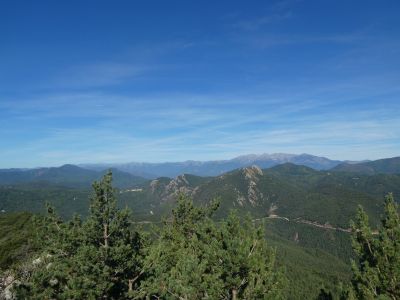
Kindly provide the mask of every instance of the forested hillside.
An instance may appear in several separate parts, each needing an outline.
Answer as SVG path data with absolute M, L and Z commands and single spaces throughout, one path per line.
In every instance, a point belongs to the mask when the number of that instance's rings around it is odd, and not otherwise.
M 13 265 L 25 259 L 34 251 L 34 247 L 31 242 L 34 237 L 34 227 L 32 218 L 32 214 L 21 212 L 22 213 L 0 214 L 0 227 L 1 231 L 0 244 L 0 270 L 4 270 Z
M 372 227 L 377 228 L 383 209 L 383 199 L 388 192 L 400 195 L 400 174 L 370 174 L 347 172 L 336 170 L 320 171 L 304 166 L 287 163 L 264 170 L 256 166 L 242 168 L 214 177 L 204 177 L 187 174 L 180 175 L 175 178 L 162 177 L 152 180 L 147 180 L 113 169 L 116 192 L 117 206 L 121 208 L 127 207 L 132 210 L 133 224 L 149 229 L 151 224 L 162 226 L 161 219 L 169 216 L 180 194 L 191 197 L 196 205 L 205 206 L 214 199 L 219 200 L 219 209 L 214 212 L 212 218 L 219 222 L 227 217 L 233 208 L 242 218 L 250 213 L 252 221 L 263 226 L 265 232 L 265 236 L 270 245 L 277 248 L 276 262 L 289 282 L 284 296 L 291 299 L 302 299 L 316 296 L 322 289 L 338 294 L 340 283 L 350 278 L 350 261 L 354 256 L 350 241 L 350 219 L 354 218 L 358 205 L 362 205 L 369 216 Z M 17 263 L 26 251 L 30 252 L 35 248 L 32 243 L 36 231 L 32 229 L 31 215 L 17 212 L 24 211 L 45 214 L 45 203 L 51 203 L 63 219 L 68 219 L 77 213 L 85 218 L 88 216 L 91 192 L 90 187 L 91 181 L 100 178 L 106 171 L 93 171 L 67 165 L 59 168 L 49 168 L 33 170 L 16 170 L 2 171 L 0 178 L 0 208 L 2 216 L 2 231 L 6 233 L 0 243 L 1 263 L 3 268 Z
M 350 278 L 350 259 L 354 257 L 350 241 L 350 219 L 354 218 L 358 205 L 362 205 L 369 216 L 373 228 L 377 228 L 382 213 L 384 196 L 389 192 L 399 194 L 400 176 L 393 174 L 362 175 L 343 172 L 319 171 L 306 167 L 288 163 L 267 169 L 261 169 L 256 166 L 240 169 L 215 177 L 202 177 L 186 174 L 173 178 L 160 178 L 150 181 L 144 181 L 133 188 L 118 188 L 115 194 L 117 206 L 130 208 L 133 213 L 133 226 L 143 226 L 147 231 L 150 223 L 161 227 L 161 217 L 168 217 L 180 194 L 191 197 L 196 205 L 206 206 L 214 199 L 218 199 L 219 207 L 213 214 L 212 218 L 218 222 L 227 218 L 233 208 L 242 218 L 249 213 L 254 223 L 263 226 L 268 243 L 277 249 L 276 261 L 288 279 L 288 288 L 285 293 L 289 299 L 302 299 L 317 295 L 322 289 L 340 293 L 338 286 Z M 35 248 L 31 242 L 35 235 L 29 214 L 8 214 L 8 212 L 27 211 L 45 213 L 45 202 L 51 203 L 63 219 L 71 218 L 73 214 L 78 213 L 84 217 L 88 216 L 91 191 L 87 188 L 69 187 L 70 181 L 66 183 L 45 181 L 29 182 L 0 186 L 0 205 L 5 235 L 0 245 L 2 266 L 7 267 L 16 263 L 26 250 Z M 121 174 L 116 172 L 116 182 L 121 183 Z
M 359 173 L 372 175 L 373 174 L 400 174 L 400 157 L 395 157 L 391 158 L 383 159 L 373 161 L 353 164 L 346 163 L 340 164 L 333 168 L 332 167 L 332 171 L 347 172 Z
M 73 165 L 64 165 L 59 167 L 28 169 L 0 169 L 0 185 L 31 184 L 39 185 L 44 184 L 44 185 L 49 184 L 62 186 L 72 188 L 84 188 L 89 189 L 94 180 L 99 180 L 108 170 L 95 171 L 86 169 Z M 147 181 L 144 178 L 127 173 L 116 169 L 112 169 L 115 180 L 115 186 L 121 188 L 130 188 Z
M 276 216 L 255 219 L 249 215 L 241 217 L 238 210 L 212 218 L 222 209 L 220 200 L 194 205 L 183 193 L 179 194 L 165 220 L 153 229 L 144 229 L 128 212 L 117 208 L 116 190 L 111 187 L 111 173 L 100 182 L 94 184 L 94 192 L 91 197 L 89 214 L 84 221 L 78 215 L 67 221 L 62 220 L 52 206 L 47 206 L 47 214 L 34 217 L 27 213 L 4 214 L 0 217 L 0 224 L 4 233 L 0 243 L 0 265 L 6 277 L 0 280 L 0 285 L 21 298 L 40 299 L 49 297 L 62 298 L 124 298 L 141 299 L 148 296 L 165 299 L 173 298 L 198 299 L 208 297 L 227 299 L 320 299 L 325 296 L 351 300 L 355 296 L 369 295 L 372 283 L 366 281 L 373 269 L 364 274 L 365 270 L 354 263 L 351 272 L 350 259 L 364 260 L 362 244 L 367 242 L 374 250 L 369 254 L 381 255 L 384 248 L 393 249 L 385 257 L 393 256 L 389 265 L 382 262 L 381 268 L 385 268 L 385 277 L 398 272 L 399 261 L 397 256 L 400 226 L 397 206 L 390 195 L 386 198 L 383 222 L 370 230 L 365 212 L 359 209 L 351 230 L 346 231 Z M 373 286 L 379 287 L 378 295 L 399 295 L 396 282 L 376 281 Z M 188 185 L 202 180 L 190 177 L 186 181 Z M 299 174 L 309 173 L 307 169 L 297 170 Z M 6 278 L 17 278 L 9 284 Z M 354 252 L 349 246 L 352 237 Z M 261 173 L 254 166 L 251 171 Z M 285 171 L 293 166 L 282 166 Z M 348 284 L 352 277 L 353 288 Z M 281 173 L 278 168 L 271 171 Z

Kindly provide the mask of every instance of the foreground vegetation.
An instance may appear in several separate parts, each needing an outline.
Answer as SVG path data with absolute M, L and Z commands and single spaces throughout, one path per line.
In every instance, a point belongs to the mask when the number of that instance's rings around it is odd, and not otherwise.
M 400 219 L 397 205 L 395 203 L 392 195 L 388 195 L 386 199 L 384 216 L 381 221 L 381 227 L 378 232 L 373 232 L 369 226 L 368 217 L 364 210 L 360 207 L 355 221 L 352 225 L 353 233 L 353 247 L 357 256 L 357 261 L 352 262 L 353 276 L 352 282 L 354 294 L 360 299 L 371 299 L 375 298 L 386 299 L 400 299 Z
M 242 223 L 234 213 L 225 221 L 217 226 L 210 218 L 217 207 L 216 203 L 207 207 L 196 207 L 188 200 L 181 195 L 171 217 L 158 232 L 159 238 L 149 245 L 149 240 L 146 236 L 131 228 L 128 210 L 117 210 L 114 192 L 111 186 L 111 175 L 107 174 L 101 182 L 94 184 L 95 193 L 91 201 L 90 216 L 83 222 L 78 216 L 65 223 L 56 215 L 52 207 L 48 206 L 48 216 L 37 220 L 39 240 L 43 241 L 43 246 L 34 262 L 36 266 L 29 270 L 16 290 L 19 298 L 42 299 L 58 298 L 63 299 L 109 298 L 113 299 L 128 298 L 167 298 L 198 299 L 208 297 L 212 299 L 219 298 L 255 298 L 266 297 L 272 299 L 281 299 L 283 281 L 280 272 L 275 267 L 275 253 L 271 248 L 267 247 L 261 227 L 255 227 L 250 219 Z
M 14 267 L 14 275 L 18 280 L 12 289 L 19 299 L 126 299 L 296 299 L 371 299 L 380 297 L 384 299 L 398 299 L 400 295 L 400 224 L 397 206 L 390 194 L 386 200 L 385 215 L 378 233 L 370 228 L 366 213 L 360 208 L 352 228 L 354 254 L 347 255 L 344 251 L 339 251 L 345 258 L 353 256 L 352 270 L 335 254 L 334 246 L 348 243 L 348 233 L 332 233 L 333 242 L 322 251 L 307 246 L 305 235 L 313 236 L 313 231 L 301 229 L 304 224 L 292 224 L 293 228 L 283 223 L 262 224 L 232 213 L 221 221 L 216 222 L 212 218 L 218 208 L 218 201 L 198 207 L 185 197 L 181 195 L 169 218 L 165 219 L 163 226 L 144 231 L 133 224 L 128 210 L 118 209 L 114 190 L 111 185 L 111 174 L 107 174 L 102 181 L 95 183 L 88 217 L 84 220 L 77 216 L 68 221 L 63 221 L 49 205 L 46 217 L 36 217 L 34 222 L 28 214 L 13 215 L 21 224 L 18 228 L 36 239 L 29 246 L 33 254 L 21 263 L 22 259 L 14 249 L 25 247 L 21 241 L 5 249 L 0 248 L 2 260 L 3 269 L 10 268 L 10 261 L 20 260 Z M 296 232 L 296 239 L 291 242 L 278 236 L 275 232 L 291 235 Z M 270 228 L 267 232 L 268 246 L 265 237 L 264 228 Z M 347 284 L 351 278 L 351 286 Z
M 8 268 L 14 263 L 24 259 L 35 250 L 31 242 L 30 241 L 33 235 L 33 224 L 32 215 L 28 213 L 23 212 L 19 213 L 15 213 L 7 215 L 0 215 L 0 227 L 1 231 L 0 242 L 0 270 Z

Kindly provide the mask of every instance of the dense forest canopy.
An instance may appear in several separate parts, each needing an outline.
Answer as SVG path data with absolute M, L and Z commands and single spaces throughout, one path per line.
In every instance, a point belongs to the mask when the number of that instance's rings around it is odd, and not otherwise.
M 16 279 L 7 289 L 20 299 L 84 299 L 88 298 L 129 299 L 299 299 L 305 298 L 332 299 L 366 299 L 378 297 L 399 298 L 400 242 L 400 223 L 397 205 L 391 194 L 386 198 L 383 217 L 379 226 L 371 228 L 365 211 L 360 207 L 349 232 L 323 229 L 325 242 L 331 240 L 332 245 L 317 248 L 313 237 L 321 237 L 321 229 L 307 224 L 291 223 L 281 219 L 255 219 L 250 215 L 239 215 L 233 209 L 227 217 L 214 218 L 220 208 L 220 199 L 198 206 L 184 194 L 180 194 L 171 212 L 162 223 L 155 223 L 151 228 L 145 223 L 135 221 L 128 209 L 118 208 L 117 201 L 118 190 L 112 187 L 112 175 L 108 172 L 100 182 L 94 182 L 88 215 L 83 219 L 77 215 L 69 219 L 61 218 L 52 205 L 47 205 L 47 214 L 34 216 L 27 214 L 12 214 L 8 217 L 2 216 L 0 222 L 6 233 L 7 245 L 0 244 L 1 264 L 4 273 Z M 350 244 L 351 235 L 354 253 L 346 245 Z M 352 257 L 352 271 L 348 266 Z M 19 234 L 21 239 L 15 239 L 15 233 Z

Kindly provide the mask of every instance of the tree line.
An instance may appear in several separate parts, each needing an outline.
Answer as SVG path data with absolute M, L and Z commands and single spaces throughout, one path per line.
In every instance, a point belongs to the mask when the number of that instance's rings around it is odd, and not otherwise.
M 100 182 L 94 182 L 89 215 L 84 221 L 77 215 L 70 220 L 64 222 L 51 206 L 47 206 L 47 216 L 36 218 L 36 241 L 39 250 L 34 259 L 19 273 L 20 281 L 14 290 L 17 299 L 210 299 L 283 299 L 287 296 L 284 292 L 287 282 L 282 269 L 276 265 L 276 251 L 267 245 L 263 226 L 255 224 L 249 217 L 241 218 L 234 212 L 220 222 L 216 222 L 211 218 L 218 207 L 218 201 L 212 201 L 208 206 L 196 206 L 185 195 L 180 195 L 170 217 L 164 221 L 163 226 L 154 228 L 150 231 L 145 231 L 133 225 L 129 210 L 118 208 L 112 181 L 112 173 L 107 173 Z M 385 212 L 379 232 L 375 232 L 369 227 L 367 214 L 360 207 L 352 226 L 353 246 L 357 259 L 352 262 L 353 275 L 351 284 L 345 284 L 339 299 L 400 299 L 400 220 L 397 206 L 392 195 L 387 195 L 385 205 Z M 320 299 L 335 299 L 331 292 L 321 290 Z

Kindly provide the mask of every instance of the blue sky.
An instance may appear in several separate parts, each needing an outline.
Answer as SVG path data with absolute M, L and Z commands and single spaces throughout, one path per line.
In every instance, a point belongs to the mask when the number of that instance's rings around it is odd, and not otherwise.
M 17 167 L 53 166 L 68 163 L 147 161 L 152 162 L 167 161 L 225 159 L 248 153 L 310 153 L 336 159 L 374 159 L 400 155 L 400 1 L 289 0 L 269 1 L 24 1 L 0 1 L 0 168 Z

